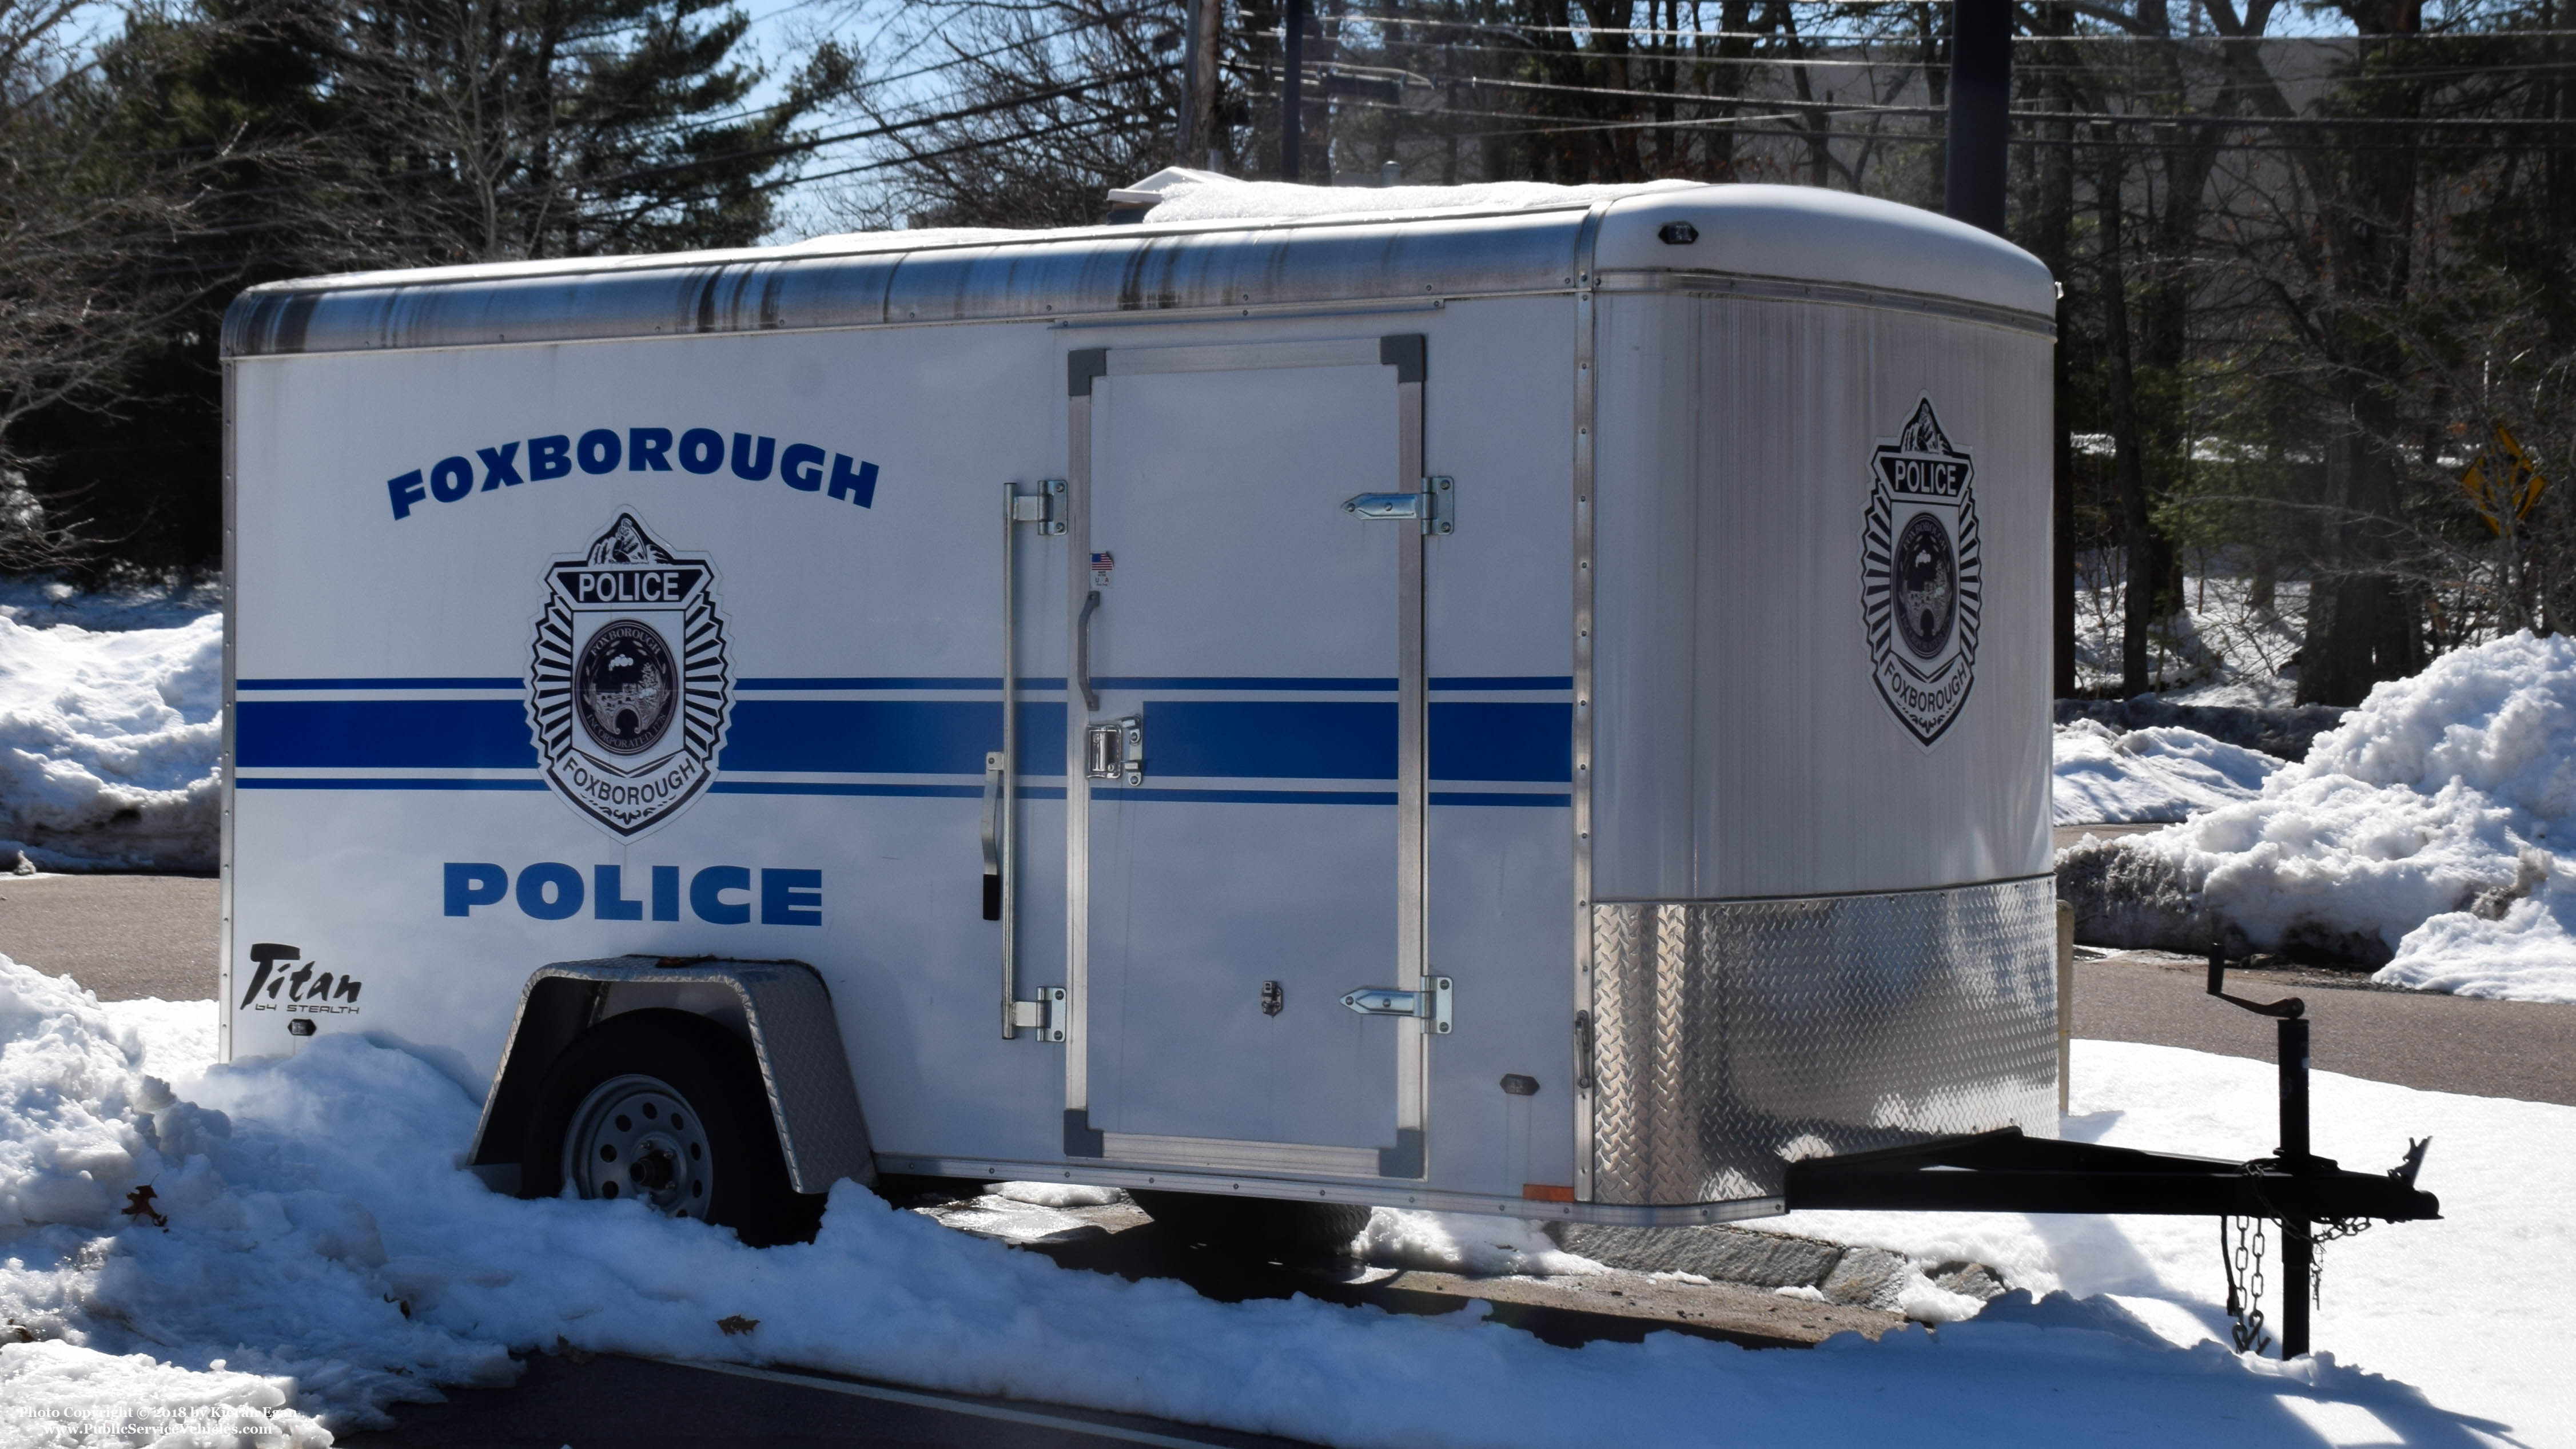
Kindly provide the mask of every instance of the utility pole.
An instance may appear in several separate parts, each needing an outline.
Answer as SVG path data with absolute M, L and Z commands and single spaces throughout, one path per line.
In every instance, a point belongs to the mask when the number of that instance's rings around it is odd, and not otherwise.
M 1218 163 L 1223 153 L 1215 118 L 1220 41 L 1219 32 L 1223 0 L 1191 0 L 1185 44 L 1185 86 L 1177 149 L 1177 164 L 1184 166 L 1204 164 L 1211 170 L 1221 169 Z
M 1300 178 L 1300 155 L 1302 148 L 1302 70 L 1304 33 L 1309 12 L 1309 0 L 1288 0 L 1285 16 L 1283 42 L 1284 72 L 1282 90 L 1280 180 L 1296 183 Z
M 2005 227 L 2012 0 L 1955 0 L 1953 6 L 1946 148 L 1945 213 L 1951 217 L 2000 235 Z

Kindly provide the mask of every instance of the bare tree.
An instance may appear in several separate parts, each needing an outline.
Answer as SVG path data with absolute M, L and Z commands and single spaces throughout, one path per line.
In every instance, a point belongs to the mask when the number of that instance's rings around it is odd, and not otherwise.
M 865 225 L 907 218 L 928 225 L 1051 226 L 1092 224 L 1101 220 L 1104 191 L 1171 163 L 1183 82 L 1178 63 L 1188 8 L 1179 0 L 1038 0 L 1011 7 L 934 0 L 910 8 L 922 31 L 911 73 L 935 76 L 934 101 L 921 105 L 892 79 L 862 88 L 878 155 L 858 173 L 888 181 L 851 188 L 840 205 L 844 219 Z M 1222 147 L 1229 128 L 1221 126 L 1210 144 Z
M 0 251 L 0 570 L 54 569 L 82 562 L 98 541 L 77 520 L 65 522 L 27 487 L 19 426 L 33 413 L 64 405 L 111 406 L 131 391 L 122 366 L 184 307 L 189 289 L 165 275 L 165 266 L 196 226 L 195 209 L 217 148 L 178 153 L 138 153 L 119 146 L 113 117 L 119 100 L 76 0 L 0 0 Z

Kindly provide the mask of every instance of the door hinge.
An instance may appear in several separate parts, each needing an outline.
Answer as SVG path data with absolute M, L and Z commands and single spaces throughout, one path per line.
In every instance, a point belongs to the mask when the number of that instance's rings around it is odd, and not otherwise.
M 1034 1030 L 1042 1040 L 1059 1043 L 1064 1042 L 1069 1019 L 1068 994 L 1065 987 L 1043 988 L 1040 996 L 1033 1000 L 1024 999 L 1013 1001 L 1013 1027 Z
M 1142 784 L 1145 750 L 1142 716 L 1130 715 L 1117 720 L 1089 724 L 1086 728 L 1086 776 L 1092 779 L 1120 781 L 1131 788 Z
M 1377 987 L 1357 988 L 1341 998 L 1342 1005 L 1356 1013 L 1370 1015 L 1413 1017 L 1429 1021 L 1434 1034 L 1449 1034 L 1452 1029 L 1452 979 L 1445 976 L 1429 978 L 1427 989 L 1417 990 Z
M 1419 491 L 1410 493 L 1362 493 L 1345 500 L 1341 506 L 1344 511 L 1362 519 L 1419 519 L 1421 532 L 1426 535 L 1447 535 L 1454 532 L 1455 510 L 1454 480 L 1446 476 L 1431 476 L 1422 479 Z
M 1039 484 L 1039 492 L 1025 495 L 1014 493 L 1009 500 L 1011 522 L 1016 523 L 1036 523 L 1042 535 L 1060 535 L 1066 531 L 1065 513 L 1066 481 L 1059 479 L 1046 479 Z

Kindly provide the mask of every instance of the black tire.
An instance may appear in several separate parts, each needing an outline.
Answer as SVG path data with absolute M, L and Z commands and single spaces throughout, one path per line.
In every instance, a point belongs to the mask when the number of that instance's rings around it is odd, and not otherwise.
M 1222 1255 L 1253 1261 L 1313 1261 L 1347 1255 L 1351 1241 L 1367 1226 L 1371 1209 L 1363 1205 L 1224 1196 L 1178 1192 L 1138 1190 L 1130 1192 L 1137 1205 L 1166 1230 L 1185 1243 Z
M 522 1195 L 532 1197 L 558 1196 L 566 1185 L 568 1135 L 600 1136 L 614 1163 L 612 1138 L 644 1149 L 618 1168 L 590 1167 L 570 1174 L 582 1197 L 640 1195 L 659 1210 L 731 1228 L 753 1246 L 809 1239 L 819 1223 L 823 1197 L 795 1193 L 788 1177 L 753 1053 L 748 1045 L 706 1018 L 668 1009 L 614 1015 L 579 1036 L 549 1067 L 538 1090 L 521 1153 Z M 637 1116 L 662 1119 L 648 1126 Z

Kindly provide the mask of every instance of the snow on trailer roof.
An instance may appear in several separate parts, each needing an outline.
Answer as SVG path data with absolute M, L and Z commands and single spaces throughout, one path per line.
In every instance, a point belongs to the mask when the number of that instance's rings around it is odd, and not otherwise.
M 1113 213 L 1136 221 L 1052 230 L 946 229 L 843 234 L 777 247 L 360 273 L 265 285 L 245 291 L 226 314 L 223 349 L 227 358 L 770 330 L 1259 310 L 1330 302 L 1460 298 L 1570 291 L 1590 256 L 1591 282 L 1607 289 L 1672 289 L 1867 301 L 1890 299 L 2023 330 L 2050 331 L 2056 288 L 2045 267 L 2023 250 L 1973 227 L 1896 203 L 1815 188 L 1666 182 L 1601 187 L 1510 183 L 1455 187 L 1330 188 L 1246 181 L 1174 168 L 1109 194 Z

